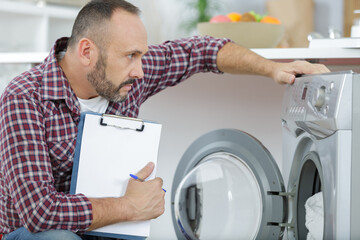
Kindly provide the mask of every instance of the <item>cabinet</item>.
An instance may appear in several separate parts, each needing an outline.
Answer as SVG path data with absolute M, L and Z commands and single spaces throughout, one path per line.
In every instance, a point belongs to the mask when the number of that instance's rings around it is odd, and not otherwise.
M 22 72 L 28 70 L 31 63 L 40 62 L 45 58 L 44 53 L 39 56 L 38 52 L 49 52 L 55 41 L 59 37 L 71 35 L 72 26 L 80 7 L 67 7 L 55 5 L 47 5 L 40 1 L 17 2 L 17 1 L 0 0 L 0 51 L 3 64 L 0 64 L 0 94 L 9 81 L 15 76 Z
M 56 39 L 62 36 L 70 36 L 73 22 L 79 10 L 79 7 L 67 7 L 51 5 L 29 2 L 19 2 L 3 0 L 0 0 L 0 31 L 2 36 L 0 39 L 0 52 L 32 52 L 49 51 Z
M 344 36 L 349 37 L 351 33 L 351 27 L 354 23 L 354 20 L 360 17 L 360 13 L 356 13 L 353 11 L 357 10 L 360 10 L 360 0 L 344 0 L 344 16 L 343 20 L 344 24 Z

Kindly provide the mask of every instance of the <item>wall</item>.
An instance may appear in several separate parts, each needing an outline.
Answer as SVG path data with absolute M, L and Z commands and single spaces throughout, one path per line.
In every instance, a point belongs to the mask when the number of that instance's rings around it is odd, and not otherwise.
M 314 18 L 315 24 L 315 31 L 320 33 L 324 35 L 328 35 L 328 27 L 338 30 L 343 33 L 343 1 L 341 0 L 314 0 L 315 4 L 315 14 Z

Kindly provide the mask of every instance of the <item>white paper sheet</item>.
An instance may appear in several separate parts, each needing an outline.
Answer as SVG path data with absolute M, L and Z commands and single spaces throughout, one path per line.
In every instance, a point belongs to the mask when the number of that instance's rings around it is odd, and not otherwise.
M 148 122 L 144 122 L 145 127 L 142 132 L 134 130 L 143 124 L 141 122 L 113 117 L 104 117 L 104 121 L 109 125 L 105 126 L 100 125 L 101 115 L 86 114 L 82 134 L 80 156 L 79 154 L 77 177 L 75 193 L 82 193 L 90 198 L 95 197 L 120 197 L 125 193 L 130 173 L 135 174 L 141 169 L 150 161 L 154 162 L 156 167 L 161 130 L 161 125 L 156 123 Z M 146 221 L 130 222 L 114 224 L 92 231 L 110 234 L 115 234 L 148 237 L 150 232 L 150 220 Z M 112 126 L 113 125 L 131 128 L 125 129 Z M 148 179 L 154 178 L 156 170 L 151 175 Z M 73 164 L 77 164 L 76 158 Z

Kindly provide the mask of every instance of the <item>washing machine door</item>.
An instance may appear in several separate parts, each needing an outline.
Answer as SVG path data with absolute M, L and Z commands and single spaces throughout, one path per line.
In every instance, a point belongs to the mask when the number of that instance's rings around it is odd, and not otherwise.
M 172 189 L 172 216 L 175 229 L 178 239 L 281 239 L 284 229 L 283 224 L 286 219 L 286 198 L 281 196 L 285 190 L 283 180 L 278 167 L 270 153 L 257 139 L 242 131 L 231 129 L 220 129 L 206 134 L 197 139 L 187 150 L 180 161 L 175 174 Z

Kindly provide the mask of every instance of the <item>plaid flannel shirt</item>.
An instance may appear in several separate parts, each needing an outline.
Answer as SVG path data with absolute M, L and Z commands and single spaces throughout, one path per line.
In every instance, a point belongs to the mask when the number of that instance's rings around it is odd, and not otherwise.
M 69 194 L 73 161 L 77 134 L 77 127 L 80 116 L 80 107 L 77 98 L 56 59 L 56 54 L 67 49 L 67 38 L 60 38 L 55 44 L 47 58 L 40 64 L 13 79 L 5 90 L 0 100 L 0 233 L 8 233 L 23 226 L 32 232 L 37 232 L 52 229 L 64 229 L 76 232 L 86 231 L 92 222 L 92 207 L 87 197 L 81 194 L 73 195 Z M 216 65 L 216 56 L 219 49 L 230 40 L 226 39 L 215 39 L 211 37 L 194 37 L 186 39 L 166 42 L 160 45 L 149 46 L 149 51 L 142 58 L 144 77 L 135 81 L 126 101 L 120 103 L 110 102 L 106 112 L 112 114 L 137 117 L 140 105 L 149 97 L 169 86 L 173 86 L 188 78 L 194 73 L 210 71 L 220 73 Z

